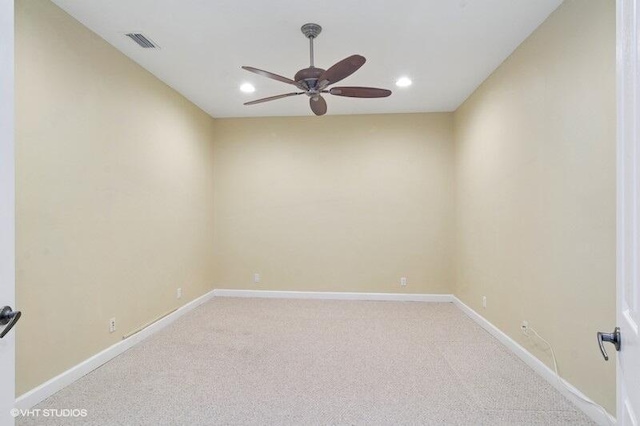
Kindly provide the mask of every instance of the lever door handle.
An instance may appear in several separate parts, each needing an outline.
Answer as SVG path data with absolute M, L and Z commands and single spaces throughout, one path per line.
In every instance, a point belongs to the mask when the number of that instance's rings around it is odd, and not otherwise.
M 13 327 L 21 317 L 21 311 L 13 311 L 10 306 L 4 306 L 0 311 L 0 326 L 5 326 L 3 330 L 0 333 L 0 338 L 3 338 Z
M 616 327 L 612 333 L 607 333 L 597 332 L 597 338 L 600 350 L 605 360 L 605 361 L 609 361 L 609 357 L 604 347 L 604 342 L 609 342 L 614 344 L 616 351 L 620 351 L 621 341 L 620 328 Z

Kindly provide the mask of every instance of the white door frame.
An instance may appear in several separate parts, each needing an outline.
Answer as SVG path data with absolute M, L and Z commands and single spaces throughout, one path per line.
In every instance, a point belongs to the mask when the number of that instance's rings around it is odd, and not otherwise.
M 14 0 L 0 0 L 0 307 L 6 305 L 15 306 L 15 200 L 14 121 Z M 14 425 L 14 420 L 9 411 L 14 408 L 15 398 L 15 333 L 12 329 L 0 342 L 0 425 Z
M 640 0 L 617 0 L 616 32 L 617 130 L 617 255 L 617 324 L 620 328 L 621 336 L 621 348 L 617 358 L 617 424 L 623 426 L 639 425 L 640 417 L 640 335 L 638 330 L 640 323 L 640 121 L 640 79 L 638 75 L 640 68 L 638 58 L 640 47 Z

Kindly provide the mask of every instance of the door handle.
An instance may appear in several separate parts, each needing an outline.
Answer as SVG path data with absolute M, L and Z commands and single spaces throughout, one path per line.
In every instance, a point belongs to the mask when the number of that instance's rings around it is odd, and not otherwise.
M 605 361 L 609 361 L 609 357 L 604 347 L 604 342 L 609 342 L 614 344 L 616 351 L 620 351 L 621 341 L 620 328 L 616 327 L 612 333 L 597 332 L 597 338 L 600 350 L 605 360 Z
M 0 311 L 0 326 L 5 326 L 3 330 L 0 333 L 0 338 L 3 338 L 13 327 L 21 317 L 21 311 L 13 311 L 10 306 L 4 306 Z

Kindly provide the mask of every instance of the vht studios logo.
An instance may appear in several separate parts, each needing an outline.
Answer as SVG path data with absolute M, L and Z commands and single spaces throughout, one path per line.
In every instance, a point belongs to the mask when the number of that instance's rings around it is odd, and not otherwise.
M 10 411 L 10 414 L 14 417 L 55 417 L 59 418 L 82 417 L 86 417 L 88 413 L 86 409 L 19 409 L 15 408 Z

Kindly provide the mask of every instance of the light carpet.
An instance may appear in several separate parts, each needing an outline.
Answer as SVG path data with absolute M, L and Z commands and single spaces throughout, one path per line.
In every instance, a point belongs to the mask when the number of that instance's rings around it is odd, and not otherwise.
M 543 425 L 594 424 L 531 369 L 451 303 L 296 300 L 215 298 L 33 408 L 86 409 L 88 416 L 80 418 L 17 418 L 16 426 L 43 425 L 396 425 L 400 424 L 449 425 Z

